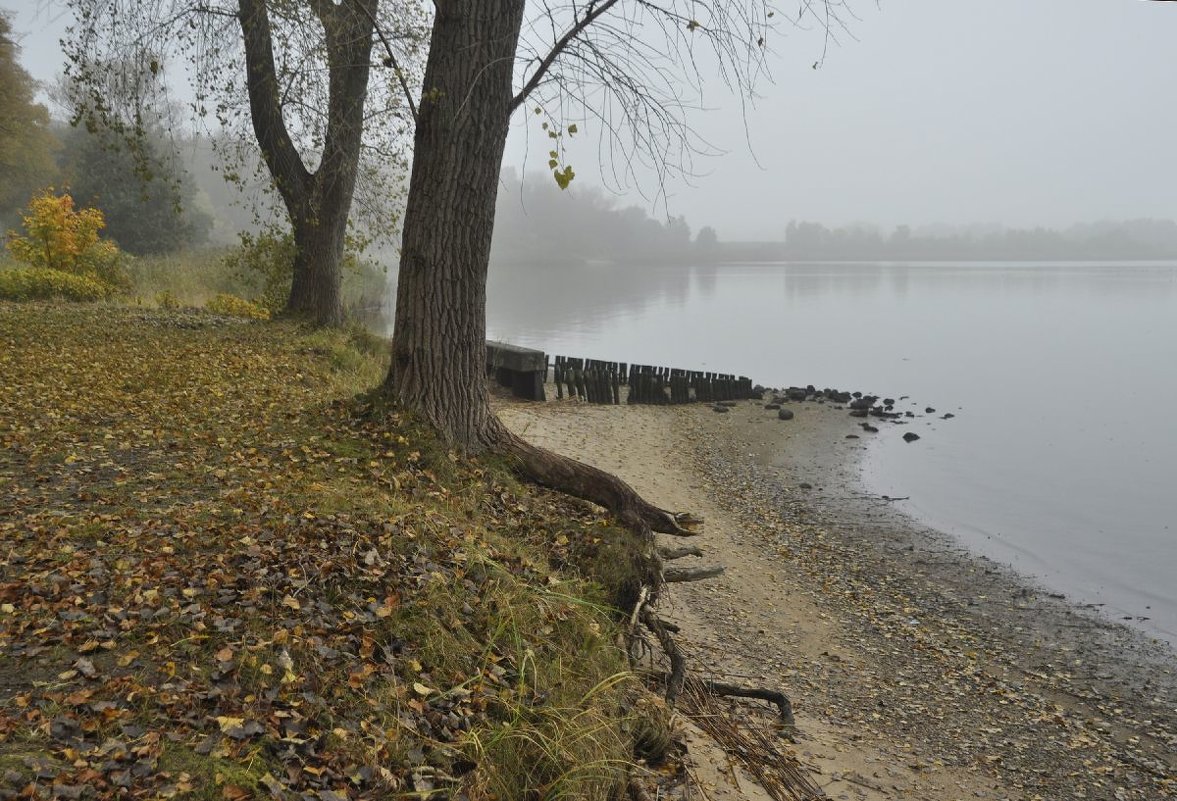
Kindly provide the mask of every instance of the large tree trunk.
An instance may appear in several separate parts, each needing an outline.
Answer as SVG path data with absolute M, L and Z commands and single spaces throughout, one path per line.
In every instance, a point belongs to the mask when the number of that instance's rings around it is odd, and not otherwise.
M 417 124 L 413 163 L 403 235 L 391 364 L 384 389 L 398 404 L 422 414 L 447 440 L 471 453 L 491 448 L 511 457 L 519 471 L 539 482 L 608 507 L 634 530 L 646 535 L 652 530 L 687 535 L 671 513 L 649 504 L 624 482 L 605 472 L 525 443 L 507 431 L 490 410 L 487 392 L 485 335 L 486 286 L 498 180 L 511 111 L 513 66 L 524 6 L 523 0 L 438 0 Z
M 311 319 L 319 326 L 337 327 L 343 324 L 343 311 L 341 291 L 342 263 L 347 212 L 336 205 L 329 213 L 333 220 L 299 219 L 292 217 L 295 248 L 292 285 L 286 308 L 289 313 Z
M 438 0 L 416 129 L 413 164 L 403 232 L 391 366 L 385 387 L 398 402 L 423 414 L 448 440 L 475 452 L 493 444 L 498 432 L 487 403 L 485 332 L 486 283 L 500 167 L 508 131 L 515 53 L 524 11 L 524 0 Z

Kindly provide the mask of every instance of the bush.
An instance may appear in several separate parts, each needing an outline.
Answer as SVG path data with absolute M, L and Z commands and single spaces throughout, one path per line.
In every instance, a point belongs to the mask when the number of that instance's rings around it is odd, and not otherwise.
M 0 299 L 19 301 L 58 299 L 81 302 L 102 300 L 111 296 L 113 288 L 94 278 L 46 268 L 32 267 L 0 271 Z
M 265 320 L 270 318 L 270 311 L 261 305 L 227 293 L 222 293 L 214 296 L 206 302 L 205 307 L 210 312 L 226 316 Z
M 257 303 L 273 314 L 281 311 L 285 306 L 291 290 L 296 249 L 292 233 L 280 233 L 272 229 L 258 234 L 242 233 L 241 245 L 225 258 L 225 264 L 237 279 L 258 286 Z
M 73 198 L 68 194 L 56 196 L 51 188 L 33 198 L 21 219 L 27 235 L 9 232 L 8 248 L 14 258 L 36 269 L 49 270 L 95 280 L 117 291 L 130 289 L 130 277 L 122 265 L 123 255 L 114 243 L 100 238 L 100 232 L 105 225 L 102 211 L 90 208 L 75 210 Z

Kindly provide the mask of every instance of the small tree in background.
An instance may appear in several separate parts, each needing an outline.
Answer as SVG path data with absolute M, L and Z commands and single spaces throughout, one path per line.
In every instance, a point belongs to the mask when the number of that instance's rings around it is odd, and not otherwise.
M 111 288 L 122 290 L 130 287 L 129 277 L 121 265 L 122 253 L 112 241 L 101 239 L 100 232 L 106 226 L 101 210 L 90 208 L 76 210 L 73 198 L 68 194 L 57 195 L 50 188 L 33 198 L 22 218 L 25 234 L 9 232 L 8 248 L 15 259 L 33 268 L 51 270 L 94 279 Z

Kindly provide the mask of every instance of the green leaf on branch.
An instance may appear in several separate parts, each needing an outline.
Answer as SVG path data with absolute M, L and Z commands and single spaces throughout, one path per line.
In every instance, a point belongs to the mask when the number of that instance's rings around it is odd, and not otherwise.
M 553 175 L 557 184 L 562 191 L 567 188 L 575 176 L 574 172 L 570 166 L 566 165 L 563 170 L 553 169 Z

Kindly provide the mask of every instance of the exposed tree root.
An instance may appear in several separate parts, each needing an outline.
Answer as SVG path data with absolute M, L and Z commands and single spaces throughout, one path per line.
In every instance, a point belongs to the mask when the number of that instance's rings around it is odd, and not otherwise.
M 640 617 L 643 623 L 655 636 L 670 662 L 670 669 L 665 678 L 665 698 L 670 705 L 674 704 L 684 685 L 686 678 L 686 662 L 684 656 L 668 630 L 648 606 L 641 610 Z
M 784 693 L 770 689 L 754 687 L 747 687 L 706 679 L 697 679 L 702 689 L 713 695 L 732 697 L 754 698 L 767 701 L 777 706 L 780 722 L 787 726 L 796 726 L 790 700 Z
M 514 460 L 516 469 L 530 479 L 540 484 L 608 508 L 627 528 L 643 536 L 655 532 L 684 537 L 694 536 L 698 533 L 687 526 L 695 524 L 695 518 L 676 515 L 647 502 L 625 482 L 608 472 L 528 443 L 498 424 L 491 436 L 490 446 L 493 450 Z
M 723 566 L 683 567 L 663 568 L 663 560 L 702 555 L 702 549 L 692 546 L 656 549 L 653 544 L 653 532 L 691 537 L 702 520 L 689 514 L 675 514 L 649 503 L 624 481 L 605 471 L 525 442 L 496 422 L 490 442 L 492 450 L 513 460 L 515 469 L 525 477 L 540 484 L 605 507 L 648 546 L 653 573 L 627 603 L 633 603 L 627 635 L 630 658 L 637 662 L 635 645 L 641 642 L 636 628 L 639 622 L 654 636 L 669 662 L 669 670 L 663 674 L 666 701 L 673 706 L 689 681 L 692 693 L 766 700 L 777 706 L 780 722 L 791 728 L 794 724 L 791 702 L 784 693 L 766 688 L 748 687 L 688 676 L 686 658 L 672 635 L 679 627 L 658 617 L 653 610 L 660 589 L 668 582 L 695 581 L 713 578 L 723 573 Z M 636 782 L 630 782 L 631 798 L 641 798 L 641 789 Z
M 700 547 L 691 545 L 675 547 L 661 547 L 657 548 L 657 552 L 660 558 L 664 561 L 670 561 L 690 556 L 703 556 L 703 551 Z
M 664 568 L 663 573 L 664 581 L 668 583 L 699 581 L 717 577 L 725 572 L 724 566 L 713 565 L 689 568 L 678 568 L 674 567 Z

